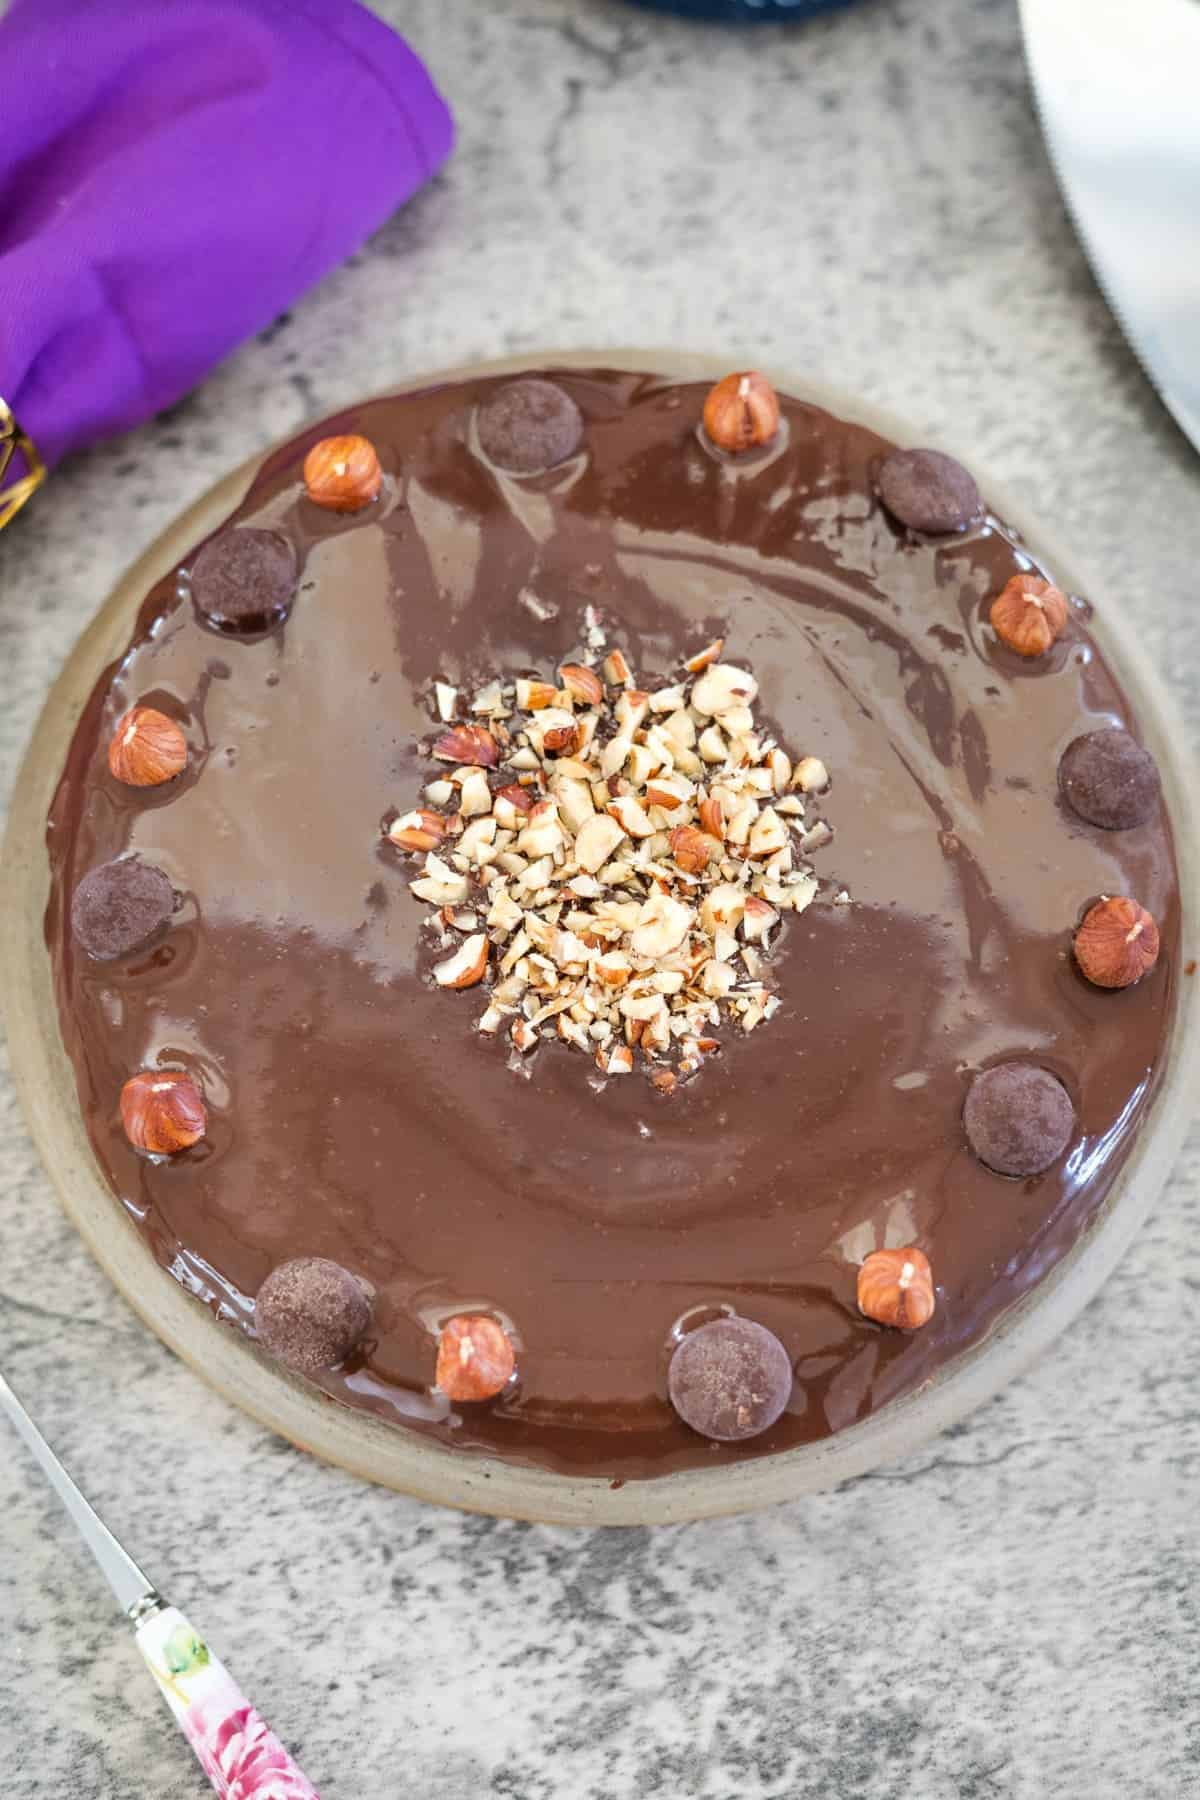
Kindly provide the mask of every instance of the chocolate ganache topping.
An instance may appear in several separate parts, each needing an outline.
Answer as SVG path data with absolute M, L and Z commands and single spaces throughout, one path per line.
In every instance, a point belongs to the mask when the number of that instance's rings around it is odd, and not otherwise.
M 46 920 L 62 1028 L 97 1161 L 165 1269 L 227 1322 L 340 1401 L 452 1445 L 566 1472 L 629 1480 L 776 1452 L 835 1433 L 924 1382 L 984 1334 L 1070 1247 L 1097 1212 L 1143 1120 L 1162 1071 L 1177 979 L 1179 908 L 1170 826 L 1127 699 L 1087 631 L 1088 603 L 1061 591 L 950 458 L 901 447 L 742 373 L 715 388 L 639 374 L 545 370 L 522 380 L 485 376 L 367 403 L 309 431 L 265 462 L 232 519 L 146 596 L 127 653 L 98 683 L 76 729 L 48 824 L 53 885 Z

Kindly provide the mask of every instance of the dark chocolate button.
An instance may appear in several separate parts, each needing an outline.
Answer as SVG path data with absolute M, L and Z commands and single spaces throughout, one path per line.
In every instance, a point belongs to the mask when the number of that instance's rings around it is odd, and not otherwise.
M 951 457 L 932 449 L 893 450 L 884 460 L 878 474 L 878 491 L 887 509 L 900 522 L 919 531 L 940 534 L 963 530 L 978 516 L 982 508 L 978 488 L 968 470 Z
M 478 441 L 486 457 L 500 468 L 513 473 L 528 474 L 554 466 L 574 454 L 583 439 L 584 421 L 577 405 L 558 385 L 533 377 L 511 383 L 490 393 L 479 405 L 476 418 Z
M 99 865 L 82 878 L 71 901 L 71 925 L 76 940 L 90 957 L 109 961 L 147 944 L 170 920 L 176 904 L 176 894 L 164 871 L 133 856 Z
M 1005 1175 L 1022 1177 L 1042 1173 L 1059 1158 L 1073 1135 L 1076 1125 L 1074 1106 L 1062 1083 L 1046 1070 L 1028 1063 L 1012 1062 L 993 1067 L 976 1076 L 966 1098 L 963 1117 L 967 1138 L 976 1156 L 991 1169 Z
M 1124 830 L 1145 822 L 1156 809 L 1160 792 L 1160 777 L 1154 757 L 1121 728 L 1104 728 L 1077 737 L 1064 752 L 1059 765 L 1060 791 L 1073 810 L 1087 821 L 1108 830 Z
M 299 1373 L 312 1374 L 339 1366 L 367 1333 L 371 1319 L 371 1304 L 363 1285 L 341 1265 L 320 1257 L 303 1257 L 278 1265 L 262 1284 L 255 1303 L 255 1323 L 259 1339 L 274 1356 Z
M 781 1342 L 761 1324 L 742 1318 L 725 1317 L 701 1326 L 684 1337 L 672 1357 L 668 1378 L 669 1399 L 680 1418 L 698 1434 L 719 1441 L 737 1441 L 761 1434 L 777 1420 L 790 1398 L 793 1382 L 791 1362 Z
M 196 607 L 211 622 L 226 633 L 263 631 L 286 616 L 294 596 L 298 574 L 296 554 L 290 541 L 276 530 L 234 526 L 211 538 L 197 554 L 191 570 L 191 588 Z

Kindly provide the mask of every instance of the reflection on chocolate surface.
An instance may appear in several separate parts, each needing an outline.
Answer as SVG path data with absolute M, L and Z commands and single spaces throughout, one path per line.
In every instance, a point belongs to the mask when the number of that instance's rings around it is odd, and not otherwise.
M 302 568 L 289 617 L 260 638 L 217 638 L 171 574 L 148 595 L 127 657 L 101 681 L 79 724 L 50 820 L 53 888 L 47 921 L 64 1034 L 97 1158 L 165 1268 L 236 1327 L 252 1328 L 252 1298 L 272 1267 L 293 1257 L 328 1257 L 374 1290 L 370 1332 L 340 1370 L 317 1377 L 330 1394 L 442 1441 L 564 1470 L 630 1479 L 769 1453 L 830 1434 L 920 1384 L 985 1332 L 1071 1245 L 1103 1200 L 1160 1079 L 1177 969 L 1179 896 L 1164 811 L 1121 833 L 1088 825 L 1059 801 L 1058 760 L 1084 731 L 1137 724 L 1074 605 L 1059 638 L 1036 660 L 997 643 L 987 621 L 990 599 L 1031 560 L 989 514 L 949 540 L 902 531 L 874 497 L 883 441 L 790 399 L 776 440 L 742 461 L 716 457 L 697 430 L 706 389 L 629 374 L 555 375 L 587 422 L 580 453 L 548 473 L 517 479 L 490 466 L 471 445 L 472 409 L 499 384 L 491 377 L 364 405 L 312 431 L 266 463 L 235 518 L 289 538 Z M 816 751 L 834 775 L 821 809 L 836 835 L 816 860 L 826 891 L 786 929 L 775 967 L 783 1008 L 668 1098 L 639 1074 L 598 1087 L 586 1058 L 551 1045 L 524 1080 L 472 1027 L 479 1005 L 428 980 L 404 856 L 379 835 L 385 816 L 415 806 L 427 772 L 433 679 L 467 684 L 581 661 L 587 604 L 644 675 L 664 677 L 711 636 L 759 679 L 758 711 L 794 751 Z M 689 1431 L 667 1403 L 667 1373 L 678 1332 L 732 1310 L 765 1326 L 783 1343 L 797 1376 L 787 1408 L 767 1431 L 741 1444 L 713 1444 Z M 1078 1120 L 1068 1149 L 1044 1175 L 1021 1181 L 992 1174 L 968 1149 L 961 1114 L 973 1073 L 1018 1059 L 1060 1079 Z M 113 964 L 89 960 L 69 932 L 70 896 L 89 869 L 131 851 L 163 871 L 181 898 L 169 934 Z M 1160 960 L 1137 986 L 1107 993 L 1086 983 L 1071 957 L 1071 928 L 1097 894 L 1134 894 L 1159 922 Z M 203 1090 L 207 1135 L 168 1163 L 139 1157 L 123 1136 L 117 1100 L 130 1073 L 160 1065 L 185 1068 Z M 513 1336 L 518 1375 L 490 1406 L 454 1406 L 432 1389 L 440 1325 L 460 1311 L 492 1314 Z M 932 1262 L 937 1311 L 918 1332 L 882 1328 L 857 1310 L 856 1271 L 872 1249 L 912 1245 Z M 377 447 L 386 475 L 381 499 L 361 515 L 321 512 L 302 493 L 304 452 L 328 431 L 360 432 Z M 134 790 L 111 779 L 105 753 L 115 721 L 137 701 L 162 708 L 187 734 L 188 769 L 168 786 Z

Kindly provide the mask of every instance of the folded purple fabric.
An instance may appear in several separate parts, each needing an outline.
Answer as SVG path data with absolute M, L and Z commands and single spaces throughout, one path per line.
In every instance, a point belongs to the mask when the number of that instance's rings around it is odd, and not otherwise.
M 304 289 L 347 255 L 438 167 L 452 144 L 451 118 L 420 61 L 393 32 L 353 0 L 17 0 L 0 25 L 0 392 L 47 462 L 96 439 L 128 428 L 180 397 L 241 339 L 264 326 Z

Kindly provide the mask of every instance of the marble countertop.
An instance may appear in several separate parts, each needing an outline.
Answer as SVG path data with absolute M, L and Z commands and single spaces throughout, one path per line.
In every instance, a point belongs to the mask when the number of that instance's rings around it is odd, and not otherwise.
M 329 1799 L 512 1800 L 767 1800 L 971 1800 L 1200 1794 L 1195 1557 L 1200 1471 L 1196 1297 L 1200 1287 L 1200 1137 L 1193 1140 L 1149 1226 L 1101 1296 L 1032 1375 L 908 1462 L 767 1515 L 693 1527 L 592 1534 L 459 1517 L 365 1487 L 278 1442 L 220 1400 L 144 1331 L 93 1264 L 58 1211 L 4 1081 L 0 1089 L 0 1361 L 114 1528 L 201 1624 Z M 1042 149 L 1020 51 L 1015 0 L 877 0 L 806 27 L 726 34 L 596 0 L 378 0 L 428 59 L 460 118 L 461 144 L 448 170 L 347 264 L 163 420 L 67 466 L 0 544 L 0 777 L 6 794 L 43 695 L 75 637 L 127 561 L 224 469 L 312 415 L 434 365 L 526 348 L 660 342 L 814 372 L 898 409 L 987 464 L 1059 529 L 1131 612 L 1195 735 L 1200 719 L 1200 466 L 1126 351 L 1075 244 Z M 145 1680 L 98 1578 L 16 1443 L 0 1430 L 0 1613 L 7 1643 L 0 1693 L 0 1764 L 11 1799 L 180 1800 L 208 1790 Z

